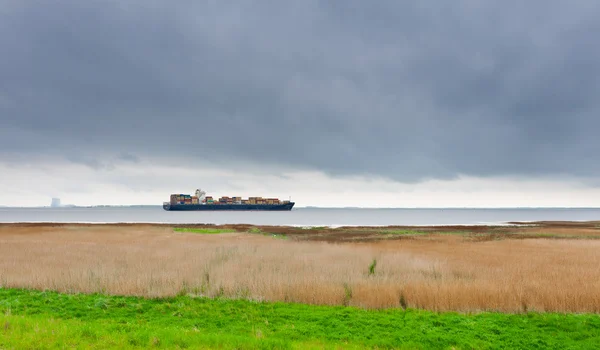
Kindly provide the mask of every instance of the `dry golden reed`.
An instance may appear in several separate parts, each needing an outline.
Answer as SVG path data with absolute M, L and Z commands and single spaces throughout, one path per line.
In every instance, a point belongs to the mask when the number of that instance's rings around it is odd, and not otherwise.
M 340 244 L 283 240 L 261 235 L 240 233 L 209 235 L 176 232 L 166 227 L 150 226 L 107 226 L 97 225 L 53 227 L 49 226 L 31 227 L 0 226 L 0 286 L 5 287 L 22 287 L 70 292 L 102 292 L 116 294 L 150 296 L 167 296 L 183 294 L 336 305 L 346 305 L 370 308 L 395 307 L 415 307 L 433 310 L 522 312 L 527 311 L 600 312 L 600 240 L 574 239 L 509 239 L 478 242 L 453 235 L 427 237 L 422 239 Z M 368 268 L 375 263 L 372 274 Z

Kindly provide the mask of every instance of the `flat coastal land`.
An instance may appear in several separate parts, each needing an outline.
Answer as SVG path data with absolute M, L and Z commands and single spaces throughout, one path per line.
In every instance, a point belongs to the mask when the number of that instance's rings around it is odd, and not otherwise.
M 134 347 L 317 348 L 493 348 L 535 346 L 547 348 L 596 348 L 600 341 L 600 222 L 535 222 L 501 226 L 367 227 L 297 227 L 234 225 L 85 224 L 30 223 L 0 225 L 0 320 L 0 348 L 20 348 L 41 339 L 49 339 L 48 348 L 98 344 L 108 347 Z M 118 326 L 131 327 L 129 333 L 108 332 Z

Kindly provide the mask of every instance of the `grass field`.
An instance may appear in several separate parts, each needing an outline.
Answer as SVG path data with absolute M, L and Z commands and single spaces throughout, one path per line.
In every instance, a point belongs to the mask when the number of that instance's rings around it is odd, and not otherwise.
M 481 349 L 516 348 L 595 349 L 600 347 L 600 229 L 597 223 L 558 223 L 541 225 L 493 227 L 456 227 L 316 228 L 189 225 L 176 226 L 136 224 L 95 225 L 83 224 L 0 224 L 0 349 L 43 348 L 262 348 L 273 349 L 404 348 Z
M 189 233 L 206 234 L 215 234 L 228 233 L 235 232 L 235 230 L 229 229 L 206 228 L 185 228 L 175 227 L 173 230 L 176 232 L 185 232 Z
M 180 226 L 184 231 L 161 225 L 86 225 L 30 224 L 26 225 L 0 225 L 0 286 L 14 288 L 144 296 L 173 296 L 181 294 L 326 305 L 340 305 L 367 308 L 409 307 L 434 311 L 453 311 L 470 312 L 493 311 L 520 313 L 529 311 L 600 313 L 600 239 L 600 230 L 595 226 L 508 227 L 442 228 L 314 228 L 309 230 L 285 227 L 254 227 Z M 224 232 L 220 234 L 199 234 L 203 233 Z
M 97 348 L 212 348 L 319 349 L 326 348 L 467 349 L 532 348 L 555 349 L 597 349 L 600 342 L 600 316 L 587 314 L 520 314 L 482 313 L 473 315 L 453 313 L 436 313 L 428 311 L 407 309 L 368 310 L 338 306 L 314 306 L 298 304 L 257 302 L 238 300 L 196 298 L 185 296 L 155 299 L 101 295 L 68 294 L 12 289 L 0 289 L 0 348 Z

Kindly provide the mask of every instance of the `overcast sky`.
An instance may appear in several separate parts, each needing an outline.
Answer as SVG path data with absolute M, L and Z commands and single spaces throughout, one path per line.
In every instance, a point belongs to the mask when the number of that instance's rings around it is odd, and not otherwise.
M 299 206 L 600 206 L 600 137 L 600 45 L 600 4 L 596 1 L 352 1 L 152 1 L 146 0 L 58 1 L 0 0 L 0 205 L 48 205 L 53 195 L 75 204 L 160 204 L 171 193 L 191 193 L 199 186 L 214 195 L 293 196 Z

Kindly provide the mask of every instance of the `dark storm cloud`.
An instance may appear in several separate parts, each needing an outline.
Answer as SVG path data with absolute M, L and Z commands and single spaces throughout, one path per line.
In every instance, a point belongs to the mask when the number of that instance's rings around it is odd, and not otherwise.
M 96 158 L 108 154 L 132 161 L 153 156 L 217 160 L 233 166 L 239 159 L 268 165 L 321 170 L 330 174 L 376 174 L 403 181 L 471 175 L 551 175 L 590 176 L 599 171 L 599 105 L 600 49 L 595 39 L 600 33 L 599 9 L 595 1 L 552 1 L 444 2 L 354 1 L 335 2 L 307 1 L 271 1 L 207 2 L 108 1 L 0 2 L 0 154 L 64 154 L 68 159 L 98 168 L 104 166 Z

